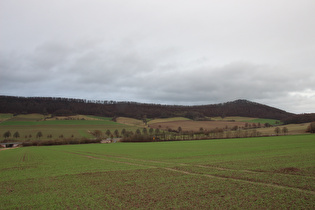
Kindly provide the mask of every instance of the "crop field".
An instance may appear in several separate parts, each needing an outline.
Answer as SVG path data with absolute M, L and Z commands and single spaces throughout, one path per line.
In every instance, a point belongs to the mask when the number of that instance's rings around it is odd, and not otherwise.
M 234 116 L 230 116 L 228 117 L 223 117 L 225 118 L 217 117 L 211 118 L 212 120 L 221 121 L 233 121 L 242 122 L 255 123 L 259 123 L 263 124 L 268 123 L 271 125 L 277 125 L 277 121 L 279 124 L 279 121 L 274 119 L 266 119 L 258 118 L 244 117 Z
M 11 133 L 10 141 L 16 141 L 20 142 L 33 140 L 42 140 L 57 139 L 61 136 L 64 138 L 80 138 L 84 137 L 89 138 L 96 138 L 90 133 L 96 130 L 100 130 L 105 138 L 105 130 L 110 130 L 112 134 L 116 129 L 120 132 L 124 129 L 135 132 L 138 129 L 142 130 L 146 125 L 141 120 L 123 117 L 118 117 L 115 123 L 111 118 L 85 115 L 79 115 L 64 117 L 60 117 L 46 118 L 48 117 L 40 114 L 29 114 L 13 116 L 12 114 L 0 114 L 0 138 L 4 140 L 3 136 L 5 132 L 10 131 Z M 165 130 L 171 129 L 176 131 L 180 126 L 183 131 L 199 131 L 200 127 L 206 130 L 211 130 L 217 128 L 228 128 L 230 129 L 235 126 L 244 127 L 246 123 L 263 123 L 267 122 L 271 124 L 275 124 L 276 120 L 241 117 L 237 117 L 216 118 L 212 118 L 213 121 L 194 121 L 187 118 L 179 117 L 159 119 L 148 119 L 148 126 L 155 129 L 157 128 Z M 309 123 L 304 124 L 288 125 L 277 125 L 281 130 L 284 126 L 288 128 L 288 134 L 304 134 Z M 256 130 L 262 134 L 260 135 L 275 135 L 274 126 L 269 128 L 257 128 Z M 38 132 L 42 132 L 43 136 L 39 139 L 36 136 Z M 19 132 L 19 137 L 12 137 L 15 132 Z
M 217 128 L 224 128 L 226 127 L 231 128 L 235 126 L 237 126 L 241 127 L 245 126 L 245 122 L 237 122 L 217 121 L 200 121 L 184 120 L 180 120 L 178 121 L 171 121 L 155 123 L 151 123 L 149 127 L 156 128 L 167 129 L 169 128 L 173 130 L 177 130 L 179 126 L 180 127 L 181 127 L 183 131 L 198 131 L 202 127 L 203 129 L 210 130 Z
M 137 208 L 146 209 L 210 209 L 315 209 L 315 135 L 297 135 L 295 136 L 263 137 L 256 138 L 169 142 L 96 144 L 37 147 L 25 147 L 0 151 L 0 209 L 88 209 L 133 209 Z
M 37 114 L 21 115 L 15 116 L 4 114 L 0 114 L 4 120 L 0 124 L 0 132 L 1 138 L 3 138 L 3 134 L 8 131 L 12 133 L 11 139 L 19 142 L 36 139 L 36 134 L 40 131 L 43 135 L 40 139 L 47 139 L 47 135 L 52 135 L 52 138 L 59 138 L 62 134 L 63 138 L 68 138 L 72 137 L 77 138 L 85 137 L 90 138 L 94 138 L 90 133 L 90 131 L 99 130 L 105 133 L 106 130 L 109 130 L 113 133 L 117 128 L 120 132 L 123 129 L 132 130 L 132 131 L 137 129 L 137 126 L 127 125 L 111 121 L 111 118 L 91 116 L 84 116 L 82 115 L 72 116 L 65 119 L 61 117 L 57 119 L 53 118 L 53 119 L 44 120 L 44 115 Z M 20 133 L 18 138 L 13 138 L 13 134 L 16 132 Z M 81 119 L 85 120 L 77 120 L 76 118 Z M 9 116 L 6 119 L 5 116 Z
M 192 121 L 192 120 L 187 118 L 181 117 L 174 117 L 170 118 L 163 118 L 153 119 L 148 122 L 149 125 L 159 123 L 171 122 L 176 121 L 174 122 L 181 121 Z
M 12 118 L 13 114 L 0 114 L 0 122 L 7 120 L 11 118 Z
M 116 122 L 123 124 L 134 126 L 144 127 L 145 125 L 142 120 L 134 119 L 135 118 L 122 117 L 118 117 L 116 120 Z
M 294 135 L 306 133 L 307 127 L 308 127 L 310 123 L 304 123 L 302 124 L 297 124 L 281 125 L 276 127 L 279 127 L 281 130 L 284 126 L 285 127 L 288 129 L 290 135 Z M 274 135 L 275 133 L 275 127 L 271 127 L 267 128 L 258 128 L 257 131 L 258 131 L 265 135 Z
M 12 115 L 8 120 L 7 118 L 7 122 L 10 121 L 10 122 L 21 121 L 32 121 L 30 122 L 40 121 L 44 119 L 45 117 L 44 115 L 40 114 L 23 114 L 15 116 Z M 5 117 L 5 114 L 4 115 Z

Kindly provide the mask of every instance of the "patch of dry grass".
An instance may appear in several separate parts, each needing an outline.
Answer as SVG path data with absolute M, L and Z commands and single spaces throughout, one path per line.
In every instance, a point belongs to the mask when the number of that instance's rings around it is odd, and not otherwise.
M 257 119 L 259 118 L 244 117 L 234 116 L 230 116 L 228 117 L 223 117 L 225 118 L 219 117 L 213 117 L 210 119 L 217 121 L 229 121 L 233 120 L 241 122 L 243 122 Z
M 10 121 L 39 121 L 44 119 L 45 117 L 44 115 L 40 114 L 20 114 L 22 115 L 18 115 L 11 118 Z
M 142 120 L 140 120 L 132 118 L 124 117 L 118 117 L 116 120 L 117 124 L 118 123 L 134 126 L 145 127 L 145 125 Z
M 151 120 L 148 123 L 149 125 L 157 123 L 171 122 L 174 121 L 190 121 L 192 120 L 184 117 L 174 117 L 172 118 L 159 118 Z
M 151 129 L 152 128 L 167 129 L 177 130 L 179 126 L 180 127 L 181 127 L 183 131 L 198 131 L 201 127 L 205 130 L 212 130 L 216 128 L 227 128 L 225 127 L 231 128 L 235 126 L 245 126 L 245 122 L 237 122 L 217 121 L 199 121 L 185 120 L 187 121 L 181 120 L 183 121 L 175 121 L 165 122 L 150 124 Z
M 306 130 L 309 124 L 310 123 L 304 123 L 302 124 L 295 124 L 283 125 L 272 127 L 265 128 L 261 128 L 255 129 L 258 131 L 262 133 L 262 135 L 271 135 L 275 134 L 275 128 L 278 127 L 279 127 L 281 131 L 285 126 L 288 130 L 288 134 L 291 135 L 302 134 L 306 133 Z

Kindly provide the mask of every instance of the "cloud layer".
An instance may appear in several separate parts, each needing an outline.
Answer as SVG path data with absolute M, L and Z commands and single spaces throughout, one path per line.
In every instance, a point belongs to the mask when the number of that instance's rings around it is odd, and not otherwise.
M 0 9 L 0 94 L 24 96 L 53 96 L 107 100 L 132 101 L 169 104 L 202 104 L 217 103 L 243 98 L 263 103 L 297 113 L 306 112 L 315 112 L 315 75 L 314 71 L 315 61 L 315 28 L 315 3 L 311 1 L 273 1 L 255 2 L 244 0 L 238 2 L 230 1 L 216 1 L 209 3 L 202 1 L 176 1 L 172 2 L 160 1 L 153 2 L 141 1 L 93 1 L 88 4 L 83 1 L 52 1 L 48 4 L 34 0 L 27 4 L 22 1 L 4 1 L 4 9 Z M 16 4 L 25 4 L 24 10 Z

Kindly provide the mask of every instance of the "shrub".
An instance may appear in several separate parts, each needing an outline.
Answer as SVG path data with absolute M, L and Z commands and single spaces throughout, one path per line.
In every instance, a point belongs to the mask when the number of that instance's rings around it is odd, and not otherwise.
M 92 139 L 83 138 L 79 139 L 75 138 L 61 138 L 63 139 L 47 140 L 39 140 L 27 141 L 22 143 L 22 146 L 45 146 L 58 145 L 75 144 L 83 144 L 96 143 L 100 143 L 100 140 L 98 139 Z
M 135 134 L 127 137 L 122 138 L 121 141 L 122 142 L 152 142 L 156 140 L 151 136 L 147 135 Z
M 315 122 L 311 122 L 307 129 L 307 132 L 314 133 L 315 133 Z

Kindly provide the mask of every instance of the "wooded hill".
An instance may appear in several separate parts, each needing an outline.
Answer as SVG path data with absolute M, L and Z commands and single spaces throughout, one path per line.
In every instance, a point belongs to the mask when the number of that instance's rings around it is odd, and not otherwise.
M 113 117 L 117 116 L 126 117 L 130 117 L 139 119 L 146 118 L 185 117 L 196 120 L 206 120 L 206 117 L 215 117 L 219 116 L 223 117 L 228 116 L 239 116 L 261 118 L 275 119 L 280 120 L 293 119 L 297 117 L 297 115 L 272 107 L 265 105 L 245 100 L 238 100 L 230 102 L 217 104 L 192 106 L 171 105 L 151 104 L 132 102 L 103 101 L 66 98 L 42 97 L 26 97 L 4 96 L 0 96 L 0 113 L 6 113 L 23 114 L 32 113 L 51 114 L 59 116 L 77 114 Z

